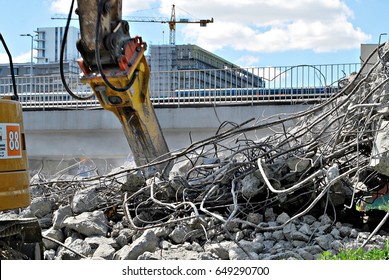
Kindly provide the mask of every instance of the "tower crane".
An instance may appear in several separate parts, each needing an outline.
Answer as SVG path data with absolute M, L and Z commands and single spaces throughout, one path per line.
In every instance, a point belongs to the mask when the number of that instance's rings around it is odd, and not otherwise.
M 200 24 L 200 27 L 206 27 L 208 23 L 214 23 L 214 18 L 208 19 L 193 20 L 184 18 L 177 20 L 176 19 L 175 5 L 173 4 L 172 6 L 170 19 L 162 17 L 136 17 L 134 16 L 124 17 L 124 20 L 131 22 L 140 22 L 161 23 L 165 23 L 169 24 L 169 31 L 170 29 L 169 38 L 169 45 L 175 45 L 176 39 L 176 24 L 191 24 L 195 23 Z M 56 15 L 50 19 L 67 19 L 67 16 L 63 15 Z
M 130 17 L 126 18 L 127 21 L 132 22 L 147 22 L 164 23 L 168 23 L 170 31 L 169 42 L 170 45 L 175 45 L 176 32 L 176 24 L 183 24 L 196 23 L 200 24 L 201 27 L 206 27 L 208 23 L 214 23 L 214 18 L 208 19 L 193 20 L 187 19 L 182 19 L 176 20 L 175 5 L 173 4 L 172 6 L 170 19 L 162 18 L 152 18 L 134 17 Z

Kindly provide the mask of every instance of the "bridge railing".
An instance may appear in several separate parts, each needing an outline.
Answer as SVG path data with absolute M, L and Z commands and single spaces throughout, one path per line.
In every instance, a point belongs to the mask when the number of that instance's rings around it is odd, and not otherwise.
M 269 67 L 257 67 L 253 68 L 188 70 L 165 71 L 151 72 L 150 85 L 150 97 L 154 105 L 159 107 L 192 105 L 190 106 L 224 105 L 267 102 L 271 101 L 282 102 L 304 102 L 319 101 L 338 91 L 338 82 L 347 76 L 360 70 L 360 63 L 349 63 L 347 64 L 309 65 Z M 99 102 L 94 98 L 84 101 L 75 100 L 67 94 L 62 84 L 59 74 L 48 76 L 16 77 L 17 90 L 23 109 L 38 110 L 54 108 L 63 109 L 82 109 L 100 107 Z M 78 76 L 68 76 L 67 81 L 68 86 L 75 93 L 82 96 L 90 95 L 91 91 L 89 86 L 81 83 Z M 0 81 L 0 96 L 12 94 L 13 90 L 11 77 L 2 77 Z
M 347 64 L 307 65 L 229 69 L 193 70 L 167 71 L 152 72 L 150 86 L 151 90 L 150 94 L 154 104 L 162 106 L 166 105 L 203 104 L 240 104 L 245 101 L 253 103 L 269 101 L 292 102 L 316 101 L 325 98 L 338 91 L 338 82 L 354 72 L 358 72 L 360 68 L 360 63 L 349 63 Z

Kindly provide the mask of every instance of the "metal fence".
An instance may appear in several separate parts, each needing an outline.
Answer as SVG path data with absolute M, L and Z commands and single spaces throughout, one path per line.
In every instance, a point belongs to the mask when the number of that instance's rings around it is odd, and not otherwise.
M 353 73 L 359 71 L 360 63 L 349 63 L 347 64 L 309 65 L 268 67 L 225 69 L 184 70 L 151 72 L 150 85 L 150 98 L 155 106 L 178 106 L 188 105 L 195 106 L 240 104 L 244 102 L 253 104 L 267 102 L 317 102 L 330 96 L 338 90 L 338 82 Z M 17 89 L 22 106 L 26 109 L 47 109 L 52 108 L 67 109 L 82 109 L 96 107 L 101 107 L 95 98 L 84 101 L 75 100 L 68 95 L 63 86 L 59 74 L 48 76 L 16 77 Z M 76 94 L 84 96 L 91 94 L 90 86 L 80 83 L 78 76 L 68 76 L 67 81 L 68 85 Z M 2 77 L 0 81 L 0 96 L 12 94 L 13 90 L 11 77 Z

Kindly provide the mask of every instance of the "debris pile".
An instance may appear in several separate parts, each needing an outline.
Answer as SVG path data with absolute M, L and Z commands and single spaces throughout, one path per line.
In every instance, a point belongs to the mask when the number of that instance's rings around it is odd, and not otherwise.
M 40 172 L 34 176 L 32 184 L 33 204 L 21 215 L 38 217 L 44 232 L 47 259 L 72 259 L 86 257 L 109 259 L 285 259 L 315 259 L 324 250 L 337 251 L 346 247 L 364 246 L 369 242 L 381 246 L 387 237 L 387 233 L 378 227 L 371 234 L 355 228 L 354 224 L 343 221 L 344 217 L 359 219 L 364 213 L 357 211 L 389 210 L 389 129 L 389 83 L 389 43 L 377 49 L 379 60 L 375 65 L 363 65 L 360 72 L 339 82 L 339 92 L 308 110 L 291 115 L 279 115 L 266 119 L 250 120 L 242 124 L 226 122 L 221 125 L 216 135 L 193 144 L 183 150 L 172 153 L 170 158 L 141 167 L 123 166 L 106 175 L 87 178 L 65 177 L 45 179 Z M 151 166 L 172 163 L 173 167 L 167 176 L 163 174 L 145 175 Z M 275 133 L 261 139 L 253 139 L 252 133 L 263 128 L 272 129 Z M 381 221 L 381 226 L 388 217 L 387 213 Z

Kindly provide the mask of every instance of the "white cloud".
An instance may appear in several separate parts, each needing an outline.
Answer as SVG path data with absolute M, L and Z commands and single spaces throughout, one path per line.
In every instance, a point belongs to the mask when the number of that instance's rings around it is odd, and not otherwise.
M 0 63 L 8 63 L 8 57 L 6 53 L 0 53 Z
M 241 67 L 245 68 L 249 68 L 257 65 L 260 60 L 258 57 L 250 55 L 245 55 L 238 59 L 237 62 Z
M 276 52 L 286 50 L 312 50 L 316 52 L 326 52 L 359 47 L 360 43 L 367 41 L 370 37 L 357 27 L 353 26 L 351 21 L 353 14 L 349 7 L 341 0 L 271 0 L 254 0 L 228 1 L 216 0 L 212 1 L 206 0 L 198 0 L 194 1 L 182 0 L 176 7 L 177 18 L 179 19 L 178 13 L 182 10 L 189 11 L 195 16 L 203 19 L 214 18 L 215 22 L 202 29 L 198 25 L 190 24 L 180 26 L 186 40 L 200 45 L 212 51 L 226 47 L 230 47 L 237 50 L 243 50 L 257 52 Z M 161 0 L 161 7 L 167 7 L 172 4 L 172 0 Z M 166 14 L 171 13 L 168 8 L 160 10 Z
M 69 12 L 70 7 L 71 3 L 71 0 L 49 0 L 50 4 L 50 12 L 52 12 L 54 14 L 68 14 Z M 75 1 L 75 8 L 77 5 L 77 1 Z
M 31 60 L 31 52 L 29 51 L 24 53 L 23 53 L 12 58 L 13 63 L 29 63 Z M 9 59 L 7 54 L 5 53 L 0 53 L 0 63 L 8 64 L 9 63 Z
M 31 60 L 31 52 L 29 51 L 24 53 L 23 53 L 13 58 L 13 62 L 18 63 L 23 63 L 30 62 Z M 36 55 L 37 54 L 33 55 L 36 56 Z

